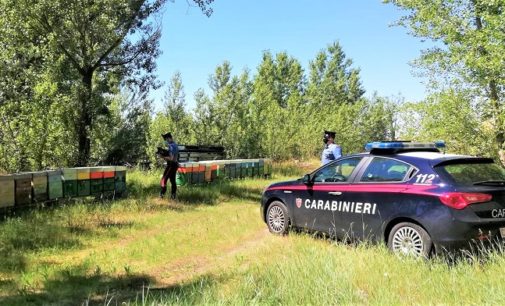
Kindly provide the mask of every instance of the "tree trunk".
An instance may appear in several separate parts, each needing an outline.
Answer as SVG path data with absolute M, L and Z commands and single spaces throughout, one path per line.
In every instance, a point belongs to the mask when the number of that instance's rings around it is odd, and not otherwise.
M 78 157 L 76 165 L 79 166 L 87 166 L 89 162 L 90 156 L 90 140 L 89 133 L 91 128 L 92 120 L 91 107 L 90 107 L 92 92 L 92 81 L 93 71 L 87 70 L 82 77 L 83 88 L 79 95 L 79 100 L 80 112 L 76 128 L 78 140 Z

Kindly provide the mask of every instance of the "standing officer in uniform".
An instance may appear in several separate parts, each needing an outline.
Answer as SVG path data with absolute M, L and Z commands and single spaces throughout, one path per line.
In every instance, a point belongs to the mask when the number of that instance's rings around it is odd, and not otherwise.
M 321 161 L 322 165 L 324 165 L 328 163 L 341 157 L 342 155 L 342 151 L 340 146 L 334 143 L 334 141 L 336 133 L 331 131 L 325 131 L 324 134 L 323 142 L 325 143 L 325 146 L 322 153 Z
M 171 186 L 171 200 L 176 198 L 177 185 L 176 184 L 176 176 L 177 170 L 179 166 L 178 161 L 179 152 L 177 143 L 173 139 L 171 133 L 167 133 L 162 135 L 163 138 L 167 146 L 169 152 L 168 156 L 163 156 L 163 158 L 167 163 L 163 176 L 160 183 L 161 187 L 160 198 L 164 198 L 163 197 L 167 190 L 167 181 L 170 180 Z

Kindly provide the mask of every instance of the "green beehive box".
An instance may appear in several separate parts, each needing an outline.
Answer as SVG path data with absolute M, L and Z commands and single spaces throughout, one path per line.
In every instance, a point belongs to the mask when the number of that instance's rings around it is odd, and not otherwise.
M 115 167 L 111 166 L 106 166 L 108 167 L 103 167 L 103 174 L 104 172 L 103 179 L 103 191 L 107 193 L 110 192 L 114 192 L 115 188 Z
M 90 180 L 77 180 L 77 193 L 79 197 L 90 196 L 91 194 L 91 187 Z
M 185 163 L 181 163 L 176 173 L 176 183 L 178 186 L 182 186 L 187 184 L 188 179 L 187 178 L 187 166 L 189 166 Z
M 247 176 L 247 163 L 243 161 L 241 161 L 240 164 L 240 177 L 242 178 L 246 178 Z
M 126 192 L 126 167 L 122 166 L 117 166 L 115 169 L 115 192 L 117 195 L 121 195 Z
M 189 185 L 193 184 L 193 163 L 189 162 L 183 164 L 185 164 L 186 172 L 187 170 L 186 177 L 186 184 Z
M 237 163 L 233 163 L 232 166 L 232 178 L 235 179 L 239 177 L 240 175 L 240 170 L 238 169 L 241 169 L 237 167 Z
M 91 167 L 90 169 L 89 167 L 90 175 L 90 194 L 95 196 L 100 195 L 103 193 L 103 181 L 104 167 Z
M 217 163 L 213 162 L 211 165 L 211 181 L 216 181 L 218 178 L 218 174 L 217 176 L 218 169 L 219 167 Z
M 229 180 L 230 176 L 230 165 L 229 163 L 225 163 L 225 165 L 223 167 L 223 176 L 224 178 L 228 178 Z
M 191 167 L 190 163 L 186 163 L 188 162 L 184 163 L 180 163 L 179 166 L 177 173 L 178 172 L 183 172 L 182 169 L 184 169 L 184 185 L 186 185 L 190 184 L 190 174 L 192 170 Z M 177 181 L 177 175 L 176 177 L 176 183 Z
M 103 191 L 103 179 L 94 179 L 89 181 L 90 189 L 90 194 L 93 195 L 100 195 Z
M 264 177 L 265 175 L 265 163 L 263 159 L 260 159 L 259 162 L 259 175 L 260 177 Z
M 254 177 L 258 176 L 259 172 L 259 163 L 256 159 L 253 163 L 253 177 Z
M 236 178 L 241 178 L 242 172 L 242 163 L 239 161 L 235 160 L 236 174 Z
M 198 163 L 198 180 L 198 184 L 202 184 L 205 183 L 205 170 L 206 168 L 204 164 L 200 163 Z
M 52 171 L 47 171 L 48 179 L 48 199 L 50 200 L 54 200 L 63 197 L 63 185 L 62 178 L 63 172 L 60 170 L 50 170 Z
M 90 173 L 90 168 L 86 167 L 79 167 L 81 168 L 76 168 L 77 170 L 77 192 L 78 196 L 82 197 L 85 196 L 90 196 L 91 194 Z
M 37 203 L 41 203 L 47 201 L 48 199 L 48 179 L 47 172 L 33 172 L 32 175 L 33 198 L 33 202 Z
M 13 176 L 11 175 L 4 175 L 0 176 L 0 207 L 4 208 L 5 207 L 11 207 L 15 205 L 15 181 Z
M 68 198 L 72 197 L 76 197 L 78 196 L 77 183 L 77 169 L 75 168 L 67 168 L 63 170 L 62 180 L 63 184 L 63 193 L 64 197 Z
M 234 178 L 240 178 L 241 176 L 241 163 L 236 161 L 234 161 L 235 169 L 235 173 Z
M 13 175 L 15 182 L 15 206 L 24 206 L 32 204 L 32 173 L 22 173 Z
M 220 161 L 218 162 L 217 163 L 218 167 L 217 172 L 217 179 L 221 179 L 225 177 L 225 162 L 221 161 Z
M 247 176 L 249 177 L 253 177 L 253 163 L 251 162 L 247 162 Z
M 227 166 L 227 176 L 229 179 L 233 179 L 234 177 L 235 168 L 233 163 L 229 163 Z
M 115 189 L 115 178 L 104 178 L 103 181 L 103 191 L 106 192 L 113 192 Z
M 176 175 L 176 182 L 177 186 L 182 186 L 186 185 L 187 181 L 187 178 L 186 174 L 181 172 L 177 172 Z

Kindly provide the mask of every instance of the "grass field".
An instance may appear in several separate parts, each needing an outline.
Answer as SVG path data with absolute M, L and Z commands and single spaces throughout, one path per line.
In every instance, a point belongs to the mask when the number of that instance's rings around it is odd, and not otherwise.
M 502 304 L 505 299 L 505 255 L 493 253 L 452 264 L 441 259 L 419 260 L 399 258 L 388 252 L 384 246 L 350 245 L 326 240 L 301 233 L 293 233 L 285 237 L 270 236 L 258 213 L 261 190 L 271 182 L 299 176 L 316 165 L 278 165 L 272 180 L 243 180 L 198 187 L 181 187 L 177 203 L 157 199 L 159 173 L 130 173 L 128 178 L 129 198 L 117 201 L 101 203 L 89 199 L 41 210 L 34 210 L 11 216 L 0 222 L 0 305 L 79 305 L 83 304 L 114 305 L 123 303 L 137 305 L 207 304 L 302 304 Z

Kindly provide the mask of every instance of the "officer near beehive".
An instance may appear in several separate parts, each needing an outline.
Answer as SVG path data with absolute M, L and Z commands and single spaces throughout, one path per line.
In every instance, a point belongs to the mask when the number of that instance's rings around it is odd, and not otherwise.
M 324 134 L 323 141 L 325 145 L 322 154 L 321 161 L 322 165 L 324 165 L 328 163 L 341 157 L 342 155 L 342 151 L 340 146 L 336 144 L 335 143 L 335 139 L 336 133 L 331 131 L 324 131 Z
M 177 170 L 179 166 L 178 159 L 179 155 L 179 151 L 177 143 L 175 142 L 171 133 L 167 133 L 162 135 L 163 138 L 167 147 L 167 150 L 162 152 L 158 152 L 161 157 L 165 160 L 167 164 L 160 183 L 161 187 L 160 198 L 163 198 L 167 190 L 167 183 L 170 179 L 171 187 L 171 199 L 175 199 L 177 190 L 176 179 Z

